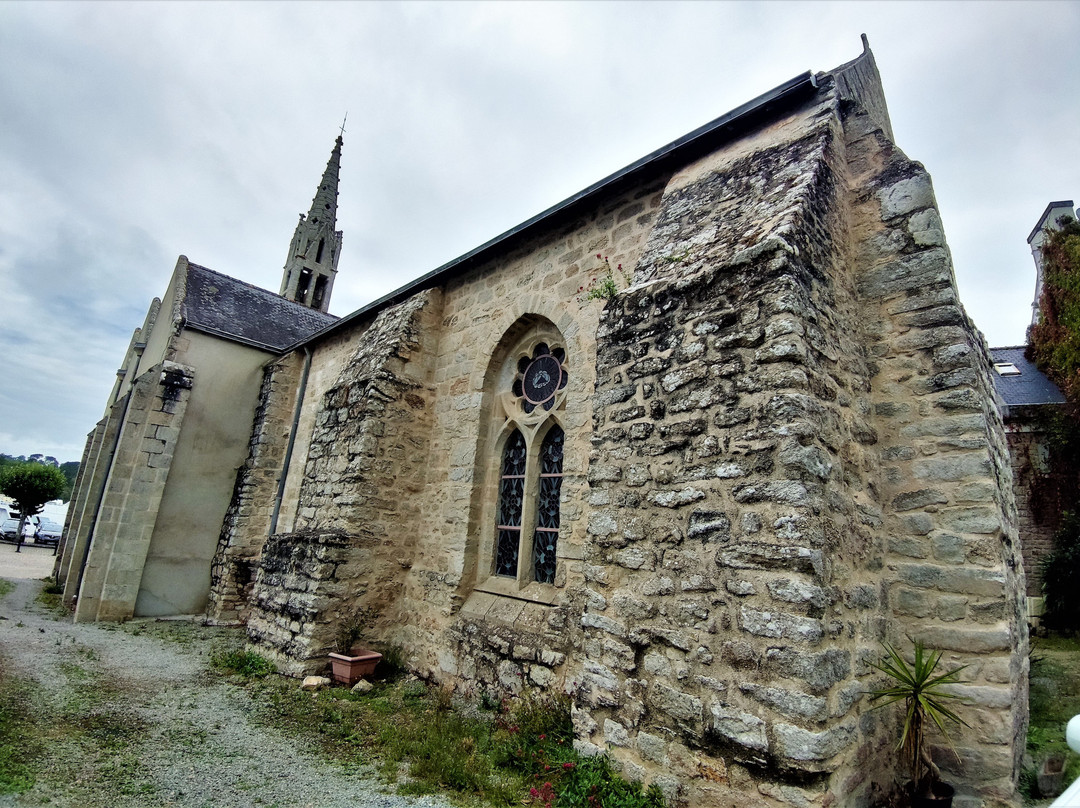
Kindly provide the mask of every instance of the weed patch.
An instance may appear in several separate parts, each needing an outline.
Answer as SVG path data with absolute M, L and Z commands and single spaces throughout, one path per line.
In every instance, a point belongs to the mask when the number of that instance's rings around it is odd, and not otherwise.
M 247 678 L 261 678 L 275 672 L 275 667 L 271 662 L 258 654 L 250 651 L 232 650 L 215 654 L 211 658 L 211 664 L 220 672 Z
M 55 584 L 47 585 L 36 595 L 36 601 L 47 609 L 55 618 L 67 616 L 68 612 L 62 601 L 62 596 L 63 588 Z
M 330 757 L 345 764 L 375 763 L 383 777 L 398 784 L 398 793 L 416 795 L 447 791 L 462 797 L 500 806 L 528 804 L 550 808 L 589 808 L 600 805 L 616 808 L 660 808 L 664 803 L 658 788 L 647 790 L 618 776 L 606 758 L 583 758 L 574 751 L 569 697 L 527 695 L 496 702 L 489 697 L 483 706 L 466 702 L 441 689 L 410 676 L 379 680 L 369 692 L 360 694 L 340 687 L 311 693 L 299 690 L 295 681 L 272 676 L 245 683 L 256 706 L 259 720 L 313 740 Z
M 1076 664 L 1080 657 L 1080 638 L 1053 635 L 1032 641 L 1029 693 L 1029 710 L 1030 720 L 1027 738 L 1027 753 L 1035 768 L 1027 768 L 1020 774 L 1019 787 L 1028 802 L 1039 798 L 1036 774 L 1037 767 L 1050 755 L 1060 754 L 1066 757 L 1065 782 L 1067 784 L 1080 777 L 1080 757 L 1070 751 L 1064 739 L 1064 728 L 1069 719 L 1080 713 L 1080 667 Z
M 0 598 L 2 598 L 9 594 L 14 590 L 15 584 L 11 581 L 4 579 L 0 579 Z
M 79 661 L 69 659 L 56 666 L 55 673 L 66 682 L 52 702 L 34 681 L 17 679 L 0 666 L 0 794 L 26 792 L 42 782 L 47 772 L 49 790 L 64 795 L 62 804 L 82 804 L 84 793 L 134 795 L 153 792 L 153 785 L 147 781 L 139 760 L 142 744 L 151 729 L 146 721 L 124 709 L 112 706 L 123 702 L 121 691 L 79 663 L 94 657 L 93 649 L 77 646 L 74 650 Z M 56 767 L 58 750 L 82 762 L 80 767 Z

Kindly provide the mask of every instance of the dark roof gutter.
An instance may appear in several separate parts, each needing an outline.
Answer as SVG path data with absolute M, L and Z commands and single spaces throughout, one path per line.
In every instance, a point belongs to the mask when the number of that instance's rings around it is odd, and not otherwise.
M 283 352 L 282 348 L 245 337 L 230 333 L 208 326 L 197 324 L 189 320 L 184 322 L 184 329 L 201 333 L 227 341 L 232 342 L 256 349 L 276 356 Z M 285 349 L 286 353 L 292 349 Z
M 658 170 L 666 167 L 676 160 L 688 161 L 745 132 L 749 127 L 780 107 L 796 103 L 816 92 L 818 84 L 813 72 L 807 71 L 670 143 L 459 257 L 370 303 L 285 349 L 281 353 L 287 353 L 325 337 L 357 320 L 403 300 L 418 292 L 440 285 L 443 281 L 480 262 L 490 254 L 515 239 L 523 238 L 566 215 L 573 209 L 628 182 L 649 169 Z

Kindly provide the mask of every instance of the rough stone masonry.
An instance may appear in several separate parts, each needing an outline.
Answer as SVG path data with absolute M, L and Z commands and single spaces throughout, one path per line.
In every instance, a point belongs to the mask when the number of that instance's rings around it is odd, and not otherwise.
M 929 176 L 894 145 L 876 67 L 868 50 L 851 64 L 803 80 L 567 203 L 389 300 L 347 317 L 268 368 L 263 401 L 216 560 L 212 617 L 246 619 L 253 641 L 294 674 L 320 669 L 339 623 L 366 613 L 368 643 L 400 646 L 413 669 L 474 690 L 556 689 L 572 694 L 578 749 L 610 754 L 628 776 L 659 784 L 673 801 L 705 806 L 862 806 L 874 804 L 904 776 L 895 770 L 896 713 L 870 710 L 865 693 L 879 681 L 867 663 L 882 656 L 881 640 L 943 649 L 947 666 L 963 665 L 966 728 L 955 737 L 959 760 L 938 746 L 934 753 L 965 807 L 1017 804 L 1015 786 L 1026 721 L 1027 638 L 1010 471 L 984 343 L 961 307 Z M 530 579 L 526 530 L 518 577 L 494 574 L 503 449 L 515 429 L 530 453 L 553 423 L 565 432 L 554 582 Z M 529 357 L 554 348 L 564 353 L 565 387 L 548 413 L 523 409 L 511 382 Z M 629 269 L 629 286 L 610 299 L 579 302 L 577 291 L 604 269 L 597 253 Z

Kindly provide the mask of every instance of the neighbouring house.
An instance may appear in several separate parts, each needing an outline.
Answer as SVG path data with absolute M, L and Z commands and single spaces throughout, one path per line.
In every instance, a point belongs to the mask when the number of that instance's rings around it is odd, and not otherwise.
M 213 434 L 237 450 L 208 465 L 235 483 L 215 485 L 216 532 L 207 518 L 197 564 L 209 577 L 207 619 L 244 622 L 254 646 L 291 674 L 321 670 L 339 625 L 363 615 L 371 644 L 400 646 L 409 666 L 424 677 L 474 690 L 556 689 L 572 694 L 577 748 L 608 753 L 628 776 L 658 783 L 671 799 L 697 806 L 871 805 L 894 784 L 896 716 L 866 703 L 883 640 L 943 649 L 946 665 L 962 665 L 968 728 L 954 736 L 959 758 L 938 747 L 934 752 L 965 806 L 1014 805 L 1026 725 L 1027 625 L 1011 468 L 987 348 L 960 304 L 929 174 L 896 146 L 874 57 L 865 45 L 860 57 L 829 72 L 801 74 L 376 302 L 264 353 L 245 378 L 244 423 Z M 149 563 L 156 530 L 142 479 L 186 486 L 142 471 L 174 448 L 177 467 L 191 416 L 175 431 L 171 418 L 217 375 L 163 354 L 154 373 L 132 373 L 131 410 L 148 414 L 129 453 L 103 420 L 90 446 L 117 447 L 111 484 L 88 472 L 80 488 L 81 513 L 99 512 L 65 548 L 67 591 L 79 620 L 130 616 L 153 572 Z M 201 445 L 191 445 L 190 461 L 207 468 Z M 295 288 L 316 292 L 314 271 Z
M 1061 475 L 1076 480 L 1076 467 L 1056 467 L 1051 461 L 1051 441 L 1067 400 L 1061 390 L 1025 356 L 1026 346 L 991 348 L 995 386 L 1001 399 L 1003 417 L 1013 469 L 1013 482 L 1026 580 L 1029 617 L 1036 619 L 1042 612 L 1042 572 L 1040 562 L 1051 549 L 1062 511 L 1071 508 L 1071 503 L 1061 499 Z M 1033 324 L 1038 322 L 1043 283 L 1042 247 L 1048 229 L 1056 229 L 1061 221 L 1075 219 L 1072 200 L 1049 203 L 1028 238 L 1036 269 L 1036 286 L 1033 307 Z

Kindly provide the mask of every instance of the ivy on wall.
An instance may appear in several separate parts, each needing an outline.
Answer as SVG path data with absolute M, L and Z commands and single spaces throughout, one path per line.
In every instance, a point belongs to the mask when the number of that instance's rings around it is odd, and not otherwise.
M 1060 230 L 1050 232 L 1043 248 L 1043 290 L 1040 302 L 1040 322 L 1029 329 L 1027 356 L 1060 387 L 1068 399 L 1075 404 L 1080 403 L 1080 223 L 1074 220 L 1064 225 Z
M 1050 232 L 1043 246 L 1043 291 L 1040 300 L 1040 321 L 1029 329 L 1027 355 L 1063 391 L 1070 404 L 1045 415 L 1044 433 L 1049 454 L 1047 470 L 1036 475 L 1032 485 L 1032 505 L 1036 518 L 1057 527 L 1053 551 L 1042 561 L 1047 624 L 1053 628 L 1072 629 L 1080 627 L 1080 516 L 1074 511 L 1080 495 L 1080 332 L 1080 223 L 1071 221 Z

